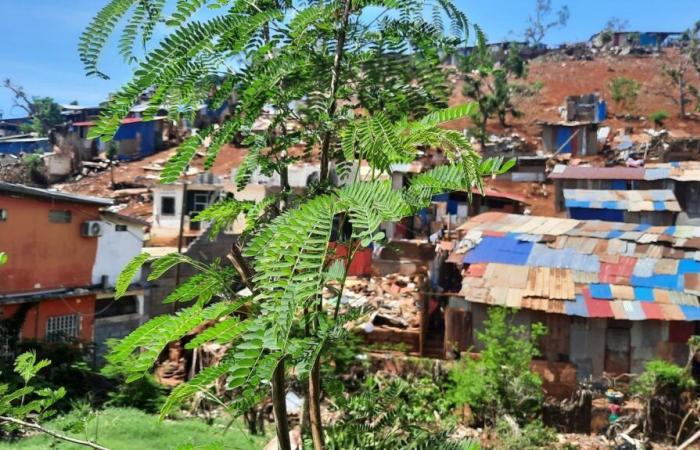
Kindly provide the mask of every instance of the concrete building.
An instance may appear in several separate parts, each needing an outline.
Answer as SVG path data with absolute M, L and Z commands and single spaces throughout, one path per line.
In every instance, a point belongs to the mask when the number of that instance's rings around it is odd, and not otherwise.
M 94 317 L 96 296 L 92 289 L 92 274 L 98 247 L 98 234 L 93 226 L 100 223 L 100 208 L 111 204 L 111 200 L 75 195 L 0 182 L 0 247 L 8 256 L 8 263 L 0 268 L 0 304 L 2 308 L 2 318 L 17 317 L 21 324 L 19 332 L 20 339 L 61 340 L 68 338 L 88 342 L 93 340 Z

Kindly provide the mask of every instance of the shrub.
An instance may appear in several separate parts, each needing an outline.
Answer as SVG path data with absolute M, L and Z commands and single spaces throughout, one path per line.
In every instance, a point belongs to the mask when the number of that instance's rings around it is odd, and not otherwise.
M 540 420 L 535 420 L 527 424 L 521 429 L 516 430 L 504 419 L 500 419 L 497 423 L 496 429 L 497 437 L 499 444 L 497 448 L 503 450 L 535 450 L 547 448 L 551 448 L 557 437 L 556 431 L 550 427 L 546 427 Z
M 485 324 L 487 329 L 482 333 L 477 331 L 477 337 L 485 346 L 478 360 L 465 359 L 450 372 L 450 377 L 454 384 L 449 397 L 458 405 L 468 404 L 478 420 L 494 424 L 503 414 L 510 414 L 521 424 L 529 422 L 540 413 L 543 397 L 541 389 L 541 378 L 530 369 L 531 360 L 540 353 L 536 345 L 539 338 L 546 334 L 546 328 L 540 323 L 533 324 L 531 331 L 523 326 L 514 326 L 507 310 L 502 308 L 491 308 Z
M 334 402 L 338 407 L 339 419 L 332 425 L 325 428 L 327 449 L 352 449 L 371 448 L 375 449 L 416 448 L 431 448 L 460 449 L 461 443 L 450 440 L 450 404 L 438 385 L 430 378 L 396 378 L 389 380 L 376 376 L 370 376 L 358 392 L 336 398 Z
M 631 387 L 633 393 L 642 396 L 646 398 L 651 397 L 658 388 L 667 388 L 682 391 L 690 389 L 695 386 L 695 382 L 687 369 L 671 363 L 661 360 L 653 360 L 645 364 L 645 370 L 634 382 Z
M 158 413 L 165 402 L 167 390 L 156 382 L 152 376 L 146 376 L 130 383 L 122 382 L 118 383 L 114 391 L 108 394 L 107 406 L 116 407 L 129 407 L 138 409 L 147 413 L 153 414 Z
M 641 86 L 639 82 L 635 80 L 623 77 L 618 77 L 611 80 L 609 87 L 613 102 L 614 102 L 620 107 L 630 111 L 635 109 L 637 99 Z
M 665 120 L 669 118 L 669 113 L 664 110 L 660 110 L 651 114 L 649 117 L 654 123 L 655 127 L 663 127 L 664 123 Z

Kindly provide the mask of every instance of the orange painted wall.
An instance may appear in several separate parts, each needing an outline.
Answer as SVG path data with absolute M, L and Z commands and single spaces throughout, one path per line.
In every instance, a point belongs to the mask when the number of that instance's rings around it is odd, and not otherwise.
M 366 276 L 371 275 L 372 263 L 372 249 L 368 248 L 361 248 L 356 251 L 348 271 L 348 275 L 353 276 Z M 343 257 L 347 256 L 347 246 L 344 244 L 339 244 L 335 242 L 330 242 L 329 247 L 335 249 L 335 256 L 342 258 Z
M 44 338 L 46 334 L 46 325 L 49 317 L 77 314 L 80 314 L 80 330 L 79 337 L 81 341 L 87 342 L 91 342 L 93 339 L 95 304 L 95 294 L 61 299 L 42 299 L 40 303 L 33 305 L 26 315 L 24 323 L 21 331 L 21 338 L 24 340 L 39 340 Z M 2 305 L 3 312 L 2 317 L 7 318 L 15 314 L 20 307 L 19 304 Z
M 91 276 L 97 249 L 97 238 L 82 237 L 80 233 L 81 224 L 86 220 L 99 220 L 98 206 L 0 194 L 0 208 L 7 210 L 7 221 L 0 221 L 0 250 L 8 254 L 8 262 L 0 268 L 0 294 L 18 293 L 63 288 L 87 286 L 91 284 Z M 71 223 L 49 223 L 48 213 L 52 209 L 71 211 Z

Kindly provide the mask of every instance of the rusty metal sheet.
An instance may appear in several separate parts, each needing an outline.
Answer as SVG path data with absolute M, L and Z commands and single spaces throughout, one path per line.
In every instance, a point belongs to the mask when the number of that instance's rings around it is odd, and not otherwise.
M 615 300 L 635 300 L 634 290 L 634 286 L 620 285 L 611 285 L 611 289 L 612 295 Z
M 654 274 L 667 274 L 674 275 L 678 273 L 679 260 L 675 259 L 662 259 L 658 260 L 654 269 Z
M 671 321 L 685 321 L 685 316 L 681 310 L 680 306 L 671 304 L 660 304 L 659 306 L 662 313 L 665 319 Z

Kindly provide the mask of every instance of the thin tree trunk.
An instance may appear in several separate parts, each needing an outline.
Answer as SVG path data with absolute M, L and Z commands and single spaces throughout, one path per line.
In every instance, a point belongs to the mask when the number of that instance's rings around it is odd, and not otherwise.
M 278 444 L 279 450 L 291 450 L 291 445 L 289 435 L 289 429 L 287 415 L 285 394 L 285 364 L 284 359 L 281 359 L 278 364 L 273 374 L 272 385 L 272 398 Z
M 685 100 L 685 86 L 684 73 L 680 69 L 679 72 L 679 94 L 680 116 L 682 120 L 686 117 Z
M 343 12 L 340 26 L 337 37 L 336 51 L 331 76 L 331 86 L 329 94 L 331 101 L 328 110 L 329 119 L 333 119 L 337 106 L 336 94 L 339 86 L 340 74 L 340 68 L 343 56 L 347 30 L 352 0 L 345 0 L 343 7 Z M 322 137 L 321 148 L 321 158 L 320 179 L 321 183 L 327 181 L 329 173 L 330 156 L 329 154 L 331 135 L 331 131 L 326 131 Z
M 309 412 L 312 438 L 314 447 L 315 450 L 322 450 L 325 448 L 320 408 L 320 358 L 317 358 L 311 370 L 309 378 Z

